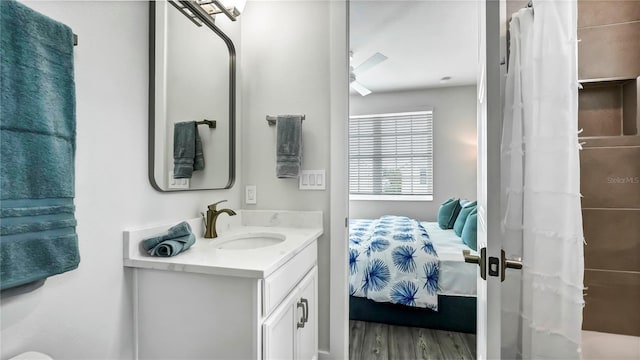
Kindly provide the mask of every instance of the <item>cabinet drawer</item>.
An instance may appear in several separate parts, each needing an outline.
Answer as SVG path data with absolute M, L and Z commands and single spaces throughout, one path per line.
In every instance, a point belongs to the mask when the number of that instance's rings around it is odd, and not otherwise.
M 262 306 L 263 316 L 267 316 L 271 311 L 277 307 L 280 303 L 294 288 L 304 276 L 317 262 L 317 241 L 314 241 L 294 257 L 265 279 L 263 283 L 263 299 Z

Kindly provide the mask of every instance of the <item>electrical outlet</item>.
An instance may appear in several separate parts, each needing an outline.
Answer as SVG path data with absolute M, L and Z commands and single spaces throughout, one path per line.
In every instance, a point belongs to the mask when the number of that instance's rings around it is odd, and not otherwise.
M 256 204 L 257 202 L 257 192 L 256 185 L 247 185 L 245 188 L 245 203 L 248 204 Z

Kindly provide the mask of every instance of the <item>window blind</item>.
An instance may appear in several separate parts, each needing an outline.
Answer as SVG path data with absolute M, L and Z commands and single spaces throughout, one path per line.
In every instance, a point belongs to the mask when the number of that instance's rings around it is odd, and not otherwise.
M 433 195 L 433 120 L 432 109 L 427 111 L 357 116 L 351 116 L 349 123 L 349 192 L 353 195 Z

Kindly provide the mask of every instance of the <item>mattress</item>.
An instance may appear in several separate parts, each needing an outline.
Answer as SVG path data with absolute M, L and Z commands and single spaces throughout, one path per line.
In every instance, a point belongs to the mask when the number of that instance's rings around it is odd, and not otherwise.
M 477 255 L 476 251 L 472 250 L 462 242 L 461 238 L 455 234 L 454 230 L 444 230 L 440 228 L 436 222 L 421 222 L 421 225 L 425 228 L 436 251 L 440 264 L 440 272 L 438 284 L 440 289 L 437 294 L 442 295 L 475 297 L 478 266 L 474 264 L 465 263 L 462 253 L 463 250 L 471 250 L 471 253 Z

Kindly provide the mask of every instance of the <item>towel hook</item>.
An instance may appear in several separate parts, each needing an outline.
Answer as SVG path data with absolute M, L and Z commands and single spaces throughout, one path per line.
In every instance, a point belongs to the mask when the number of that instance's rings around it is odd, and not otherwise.
M 272 126 L 276 125 L 277 116 L 271 116 L 267 115 L 266 118 L 267 121 L 269 126 Z M 304 121 L 306 117 L 306 115 L 301 115 L 302 120 Z

